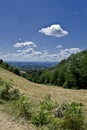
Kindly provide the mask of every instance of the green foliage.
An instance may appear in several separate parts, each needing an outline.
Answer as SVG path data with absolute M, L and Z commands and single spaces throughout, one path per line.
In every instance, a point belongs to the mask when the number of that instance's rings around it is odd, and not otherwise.
M 14 68 L 13 73 L 18 74 L 16 75 L 20 75 L 20 72 L 18 68 Z
M 10 110 L 12 114 L 13 112 L 16 116 L 17 117 L 21 117 L 19 116 L 26 118 L 26 119 L 30 119 L 31 115 L 31 105 L 32 107 L 31 103 L 25 95 L 21 94 L 18 100 L 11 102 L 10 103 Z
M 0 78 L 0 85 L 1 87 L 4 83 L 5 82 L 1 79 L 3 78 Z
M 84 130 L 85 129 L 84 126 L 84 118 L 82 110 L 82 105 L 78 103 L 74 102 L 69 105 L 68 106 L 64 114 L 62 125 L 63 129 L 65 130 L 69 129 L 67 130 Z
M 53 107 L 54 109 L 57 105 L 57 103 L 55 103 L 51 100 L 51 96 L 49 95 L 47 95 L 44 100 L 40 102 L 41 103 L 37 105 L 39 106 L 36 106 L 32 115 L 32 123 L 33 123 L 37 126 L 41 126 L 45 125 L 49 123 L 51 118 L 52 118 L 52 113 Z
M 58 104 L 57 103 L 52 101 L 51 96 L 49 93 L 48 95 L 46 95 L 44 99 L 42 99 L 44 100 L 40 102 L 40 107 L 44 109 L 46 109 L 50 111 L 54 109 L 54 108 L 58 106 Z
M 1 67 L 16 74 L 19 75 L 21 75 L 20 70 L 16 67 L 12 66 L 7 63 L 5 63 L 1 58 L 0 60 L 0 67 Z
M 13 88 L 10 82 L 6 82 L 1 79 L 0 80 L 0 84 L 2 87 L 2 89 L 0 91 L 0 97 L 1 99 L 9 101 L 10 100 L 17 100 L 18 99 L 20 94 L 18 89 Z
M 61 120 L 57 118 L 53 118 L 49 121 L 51 122 L 47 125 L 48 130 L 60 130 L 60 128 Z

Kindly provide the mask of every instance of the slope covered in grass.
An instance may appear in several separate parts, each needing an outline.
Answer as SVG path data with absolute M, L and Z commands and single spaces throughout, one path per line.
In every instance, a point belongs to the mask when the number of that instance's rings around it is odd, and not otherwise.
M 23 78 L 12 73 L 1 68 L 0 69 L 0 77 L 5 80 L 7 81 L 12 80 L 13 80 L 13 82 L 14 86 L 20 90 L 21 92 L 26 93 L 30 97 L 36 100 L 41 100 L 41 97 L 42 99 L 45 95 L 50 94 L 51 94 L 51 95 L 53 99 L 54 100 L 58 102 L 65 102 L 63 101 L 69 102 L 74 101 L 81 102 L 87 106 L 87 90 L 82 90 L 84 89 L 78 90 L 70 89 L 66 89 L 59 87 L 54 86 L 50 86 L 39 84 L 33 83 Z
M 10 72 L 5 70 L 1 68 L 0 69 L 0 78 L 1 78 L 6 81 L 8 81 L 12 80 L 13 82 L 14 87 L 19 89 L 21 92 L 26 93 L 29 97 L 35 101 L 39 101 L 44 98 L 47 94 L 50 94 L 53 100 L 58 102 L 60 104 L 64 102 L 65 102 L 65 103 L 74 101 L 76 102 L 80 102 L 85 105 L 85 112 L 87 112 L 87 90 L 78 90 L 64 89 L 60 87 L 52 86 L 43 85 L 30 82 L 27 80 Z M 9 128 L 11 128 L 15 125 L 12 126 L 12 124 L 19 125 L 19 129 L 20 130 L 20 129 L 22 126 L 18 124 L 13 123 L 11 120 L 8 120 L 8 117 L 8 116 L 2 114 L 1 115 L 2 111 L 0 114 L 0 116 L 2 115 L 3 117 L 3 118 L 1 117 L 3 120 L 0 122 L 0 126 L 5 120 L 4 120 L 5 118 L 7 123 L 8 127 L 6 125 L 4 129 L 11 130 L 13 130 Z M 28 128 L 25 123 L 25 127 L 21 129 L 25 130 L 28 130 Z M 30 124 L 30 130 L 34 130 L 36 128 L 33 128 Z M 15 128 L 15 129 L 18 128 L 16 125 Z M 0 105 L 0 109 L 2 109 L 1 107 Z M 9 124 L 9 123 L 10 122 L 10 123 L 10 127 Z M 9 121 L 8 123 L 7 121 Z

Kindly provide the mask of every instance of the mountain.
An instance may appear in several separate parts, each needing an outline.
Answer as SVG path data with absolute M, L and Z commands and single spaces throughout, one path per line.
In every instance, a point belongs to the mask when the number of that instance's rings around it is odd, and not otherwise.
M 47 68 L 56 66 L 58 63 L 59 62 L 23 62 L 11 61 L 7 61 L 8 64 L 12 66 L 14 66 L 18 68 L 23 71 L 32 70 L 38 71 L 38 70 L 42 69 L 46 69 Z

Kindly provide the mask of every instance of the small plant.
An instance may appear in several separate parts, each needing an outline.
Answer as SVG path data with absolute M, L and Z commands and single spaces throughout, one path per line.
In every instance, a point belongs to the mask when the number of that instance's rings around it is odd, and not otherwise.
M 46 95 L 44 99 L 42 99 L 44 100 L 40 102 L 40 107 L 44 109 L 46 109 L 50 111 L 57 107 L 58 105 L 56 102 L 52 101 L 51 96 L 49 93 L 48 95 Z

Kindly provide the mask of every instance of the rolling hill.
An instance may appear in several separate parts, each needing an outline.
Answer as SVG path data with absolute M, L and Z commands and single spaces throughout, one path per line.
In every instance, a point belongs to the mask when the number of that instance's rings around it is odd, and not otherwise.
M 85 111 L 87 114 L 87 90 L 83 90 L 83 89 L 80 90 L 66 89 L 59 87 L 54 86 L 50 86 L 34 83 L 31 82 L 19 76 L 8 71 L 1 68 L 0 69 L 0 78 L 1 78 L 6 81 L 9 81 L 10 79 L 13 80 L 14 86 L 14 87 L 19 89 L 21 92 L 26 94 L 32 99 L 36 101 L 39 101 L 45 97 L 45 95 L 50 94 L 51 94 L 51 96 L 53 100 L 58 102 L 59 104 L 64 102 L 68 102 L 68 103 L 73 101 L 80 102 L 85 105 Z M 2 115 L 2 116 L 6 116 L 4 119 L 4 117 L 2 119 L 0 122 L 0 127 L 2 128 L 2 124 L 4 124 L 3 122 L 5 118 L 8 121 L 8 116 L 2 114 L 1 113 L 0 111 L 0 116 Z M 21 129 L 21 126 L 19 125 L 19 130 L 20 130 L 20 129 L 27 130 L 30 128 L 26 127 L 28 128 L 23 128 Z M 14 130 L 9 128 L 13 126 L 9 126 L 8 129 L 7 129 L 7 125 L 6 128 L 2 129 L 4 130 L 6 129 L 7 130 Z M 13 124 L 12 123 L 12 121 L 9 121 L 10 123 L 7 124 L 9 125 Z M 32 127 L 31 127 L 31 130 L 35 129 Z M 16 125 L 18 124 L 13 123 Z M 1 106 L 0 108 L 1 110 Z M 14 129 L 16 130 L 16 128 Z

